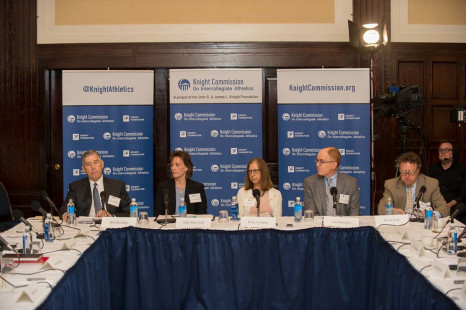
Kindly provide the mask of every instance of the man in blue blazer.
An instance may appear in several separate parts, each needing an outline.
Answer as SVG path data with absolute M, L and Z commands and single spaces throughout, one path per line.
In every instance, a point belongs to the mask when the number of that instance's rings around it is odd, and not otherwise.
M 345 216 L 349 215 L 354 216 L 360 215 L 360 194 L 357 179 L 351 176 L 338 172 L 338 168 L 341 160 L 341 155 L 338 149 L 332 147 L 328 147 L 321 150 L 316 157 L 316 164 L 317 174 L 312 175 L 304 179 L 304 207 L 308 210 L 313 210 L 315 215 L 326 216 L 330 216 L 334 215 Z M 335 196 L 336 200 L 336 209 L 333 208 L 333 196 L 331 193 L 332 186 L 336 188 L 337 192 Z
M 86 172 L 87 177 L 76 181 L 69 184 L 69 190 L 60 210 L 60 214 L 63 220 L 67 222 L 67 204 L 71 198 L 75 205 L 76 216 L 88 216 L 93 217 L 112 216 L 116 214 L 124 216 L 129 216 L 129 211 L 130 199 L 123 181 L 104 177 L 102 173 L 104 163 L 99 154 L 93 150 L 89 150 L 83 153 L 82 160 L 82 169 Z M 106 194 L 106 207 L 107 211 L 103 211 L 100 199 L 100 194 L 104 190 Z

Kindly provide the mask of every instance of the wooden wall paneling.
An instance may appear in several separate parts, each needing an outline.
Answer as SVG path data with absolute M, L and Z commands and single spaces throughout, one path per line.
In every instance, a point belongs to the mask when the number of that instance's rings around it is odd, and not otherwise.
M 432 62 L 432 99 L 454 99 L 458 100 L 459 93 L 458 66 L 458 62 Z
M 169 104 L 169 73 L 168 69 L 155 69 L 155 84 L 154 91 L 155 89 L 154 116 L 154 157 L 155 161 L 154 168 L 155 166 L 154 177 L 154 202 L 155 200 L 155 190 L 158 183 L 167 179 L 167 170 L 168 158 L 170 151 L 170 139 L 169 141 L 170 131 Z

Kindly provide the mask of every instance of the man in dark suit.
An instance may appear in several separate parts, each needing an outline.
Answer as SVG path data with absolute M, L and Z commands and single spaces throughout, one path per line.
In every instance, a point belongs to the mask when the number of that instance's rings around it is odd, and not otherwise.
M 97 151 L 89 150 L 83 153 L 82 160 L 82 167 L 88 177 L 70 183 L 68 192 L 66 198 L 61 207 L 60 213 L 64 221 L 67 221 L 67 204 L 71 198 L 75 205 L 76 216 L 88 216 L 93 217 L 112 216 L 118 213 L 120 215 L 129 216 L 129 211 L 130 199 L 123 181 L 109 178 L 103 177 L 102 172 L 104 163 Z M 106 205 L 107 211 L 103 210 L 100 197 L 102 191 L 106 192 Z
M 357 179 L 351 176 L 338 172 L 338 168 L 341 160 L 341 155 L 338 149 L 332 147 L 328 147 L 321 150 L 316 157 L 316 162 L 317 174 L 312 175 L 304 179 L 304 209 L 313 210 L 316 215 L 326 216 L 333 215 L 348 216 L 346 215 L 356 216 L 360 215 L 360 194 Z M 333 197 L 331 194 L 331 187 L 337 188 L 336 201 L 336 211 L 333 207 Z
M 413 152 L 408 152 L 401 155 L 397 161 L 399 166 L 400 176 L 395 178 L 385 180 L 383 196 L 378 205 L 378 215 L 385 215 L 385 206 L 389 197 L 393 200 L 394 212 L 399 214 L 412 213 L 415 200 L 419 193 L 420 188 L 425 186 L 426 190 L 419 201 L 424 202 L 431 202 L 435 208 L 436 217 L 447 217 L 450 213 L 447 204 L 440 191 L 439 183 L 436 179 L 420 174 L 421 161 L 418 155 Z

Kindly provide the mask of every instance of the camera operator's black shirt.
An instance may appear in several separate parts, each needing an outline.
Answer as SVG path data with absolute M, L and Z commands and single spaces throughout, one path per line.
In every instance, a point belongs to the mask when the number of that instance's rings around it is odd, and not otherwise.
M 448 204 L 452 200 L 457 200 L 457 203 L 462 202 L 466 202 L 466 167 L 460 163 L 453 162 L 449 169 L 444 170 L 440 162 L 436 163 L 431 165 L 428 172 L 428 176 L 435 178 L 439 181 L 440 189 L 442 195 Z

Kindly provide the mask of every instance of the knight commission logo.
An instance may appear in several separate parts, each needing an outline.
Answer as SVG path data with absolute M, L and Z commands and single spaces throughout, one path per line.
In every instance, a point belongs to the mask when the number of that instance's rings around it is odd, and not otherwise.
M 174 119 L 178 121 L 182 120 L 183 117 L 181 113 L 175 113 L 174 118 L 176 118 Z
M 67 120 L 69 123 L 74 123 L 76 119 L 74 115 L 68 115 Z
M 343 156 L 345 156 L 345 149 L 339 149 L 340 154 Z
M 218 172 L 219 168 L 217 164 L 213 164 L 212 166 L 211 164 L 211 171 L 214 172 Z
M 217 199 L 213 199 L 212 198 L 211 203 L 213 207 L 218 207 L 219 205 L 219 200 Z
M 79 176 L 80 174 L 80 169 L 73 169 L 73 176 Z
M 189 80 L 185 79 L 181 79 L 178 83 L 178 86 L 180 90 L 185 91 L 189 90 L 190 86 L 191 86 Z
M 285 122 L 286 121 L 290 120 L 290 114 L 289 113 L 286 113 L 282 114 L 282 118 Z
M 286 182 L 284 183 L 283 184 L 283 188 L 286 190 L 290 190 L 291 188 L 291 187 L 290 183 Z
M 231 182 L 231 189 L 238 189 L 238 182 Z
M 322 130 L 318 132 L 318 137 L 321 138 L 325 138 L 326 136 L 326 132 L 323 130 Z
M 107 167 L 103 169 L 104 174 L 106 175 L 110 175 L 112 171 L 112 169 L 108 167 Z
M 216 138 L 218 137 L 219 133 L 218 131 L 214 129 L 215 130 L 211 130 L 211 137 Z
M 174 151 L 182 151 L 184 150 L 180 147 L 178 147 L 174 149 L 176 150 Z
M 70 151 L 66 154 L 68 154 L 68 157 L 72 159 L 76 157 L 76 152 L 72 151 Z
M 288 148 L 284 148 L 282 152 L 284 153 L 282 154 L 286 156 L 290 155 L 290 149 Z
M 106 140 L 110 140 L 112 136 L 111 135 L 109 132 L 106 132 L 103 134 L 103 138 Z

